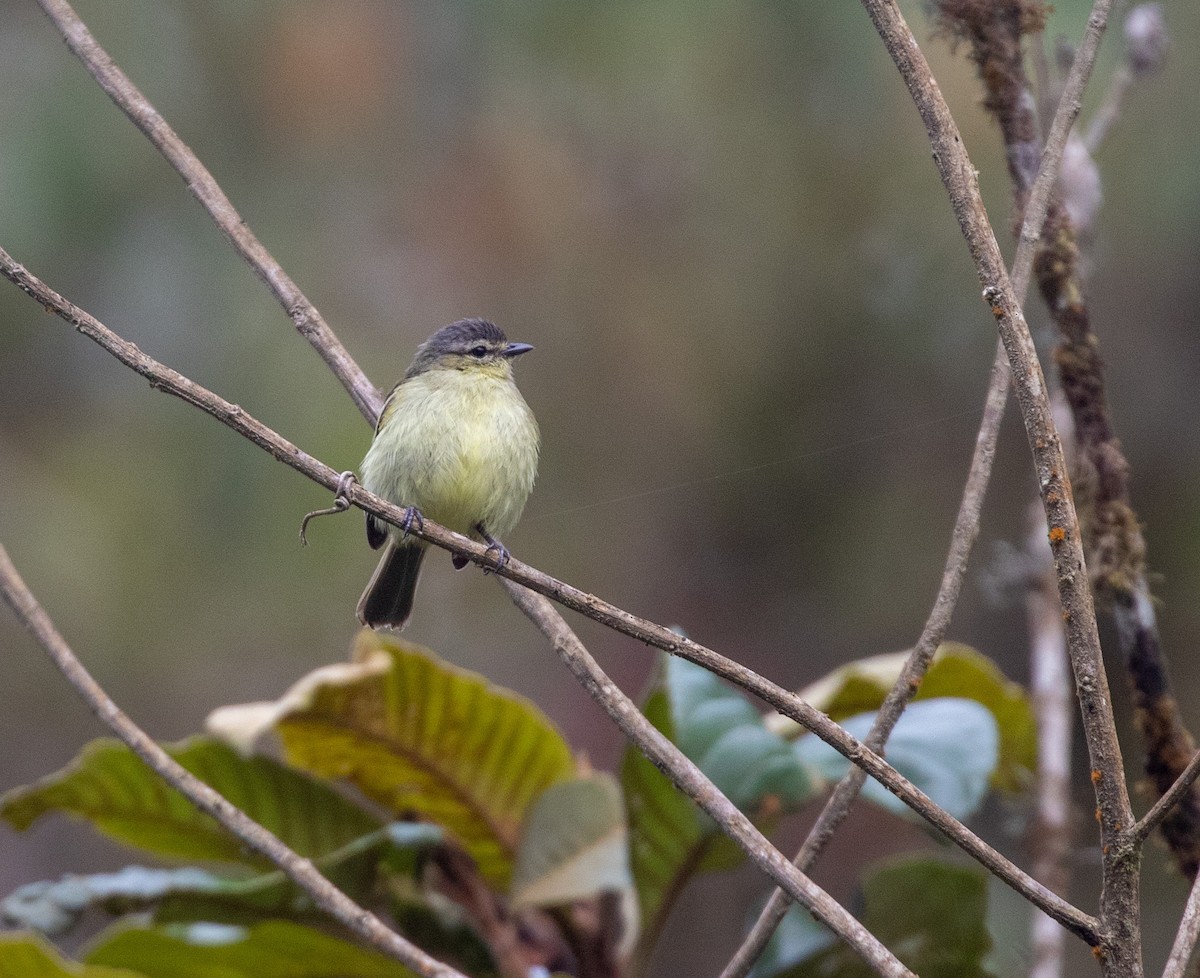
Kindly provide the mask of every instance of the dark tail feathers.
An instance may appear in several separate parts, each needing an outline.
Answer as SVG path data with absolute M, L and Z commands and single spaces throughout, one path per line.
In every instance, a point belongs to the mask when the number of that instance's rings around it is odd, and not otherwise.
M 404 627 L 411 615 L 422 561 L 426 549 L 415 545 L 398 545 L 390 542 L 358 604 L 357 615 L 362 623 L 373 628 L 388 627 L 398 630 Z

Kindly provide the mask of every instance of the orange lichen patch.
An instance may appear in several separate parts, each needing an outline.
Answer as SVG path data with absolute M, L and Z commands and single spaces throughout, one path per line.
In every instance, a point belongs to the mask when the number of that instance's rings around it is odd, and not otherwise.
M 1103 778 L 1103 772 L 1097 769 L 1093 769 L 1090 775 L 1093 783 L 1099 783 Z
M 1052 543 L 1060 543 L 1064 541 L 1066 537 L 1066 531 L 1061 527 L 1056 526 L 1050 529 L 1048 536 Z

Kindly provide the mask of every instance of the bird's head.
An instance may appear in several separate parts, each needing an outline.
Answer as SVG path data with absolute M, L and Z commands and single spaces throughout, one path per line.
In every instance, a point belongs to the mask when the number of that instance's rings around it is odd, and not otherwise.
M 513 359 L 533 349 L 530 344 L 509 342 L 502 330 L 490 321 L 479 319 L 464 319 L 441 328 L 420 346 L 406 374 L 406 379 L 430 370 L 443 369 L 478 372 L 499 376 L 510 376 Z

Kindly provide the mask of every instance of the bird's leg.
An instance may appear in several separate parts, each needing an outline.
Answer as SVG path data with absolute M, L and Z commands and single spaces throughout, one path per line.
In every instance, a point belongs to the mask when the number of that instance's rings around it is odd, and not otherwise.
M 300 529 L 300 538 L 303 545 L 307 545 L 306 533 L 307 525 L 313 518 L 345 512 L 351 505 L 349 494 L 350 487 L 357 481 L 354 471 L 344 471 L 339 475 L 334 494 L 334 506 L 309 512 L 304 516 Z
M 420 510 L 413 506 L 408 506 L 405 510 L 405 514 L 400 523 L 400 527 L 403 533 L 402 539 L 407 536 L 415 523 L 419 531 L 424 531 L 424 520 Z
M 488 545 L 486 552 L 497 551 L 496 570 L 503 568 L 508 562 L 510 558 L 510 554 L 507 548 L 498 540 L 489 534 L 482 523 L 476 523 L 475 529 Z M 491 571 L 486 567 L 484 571 L 485 575 Z

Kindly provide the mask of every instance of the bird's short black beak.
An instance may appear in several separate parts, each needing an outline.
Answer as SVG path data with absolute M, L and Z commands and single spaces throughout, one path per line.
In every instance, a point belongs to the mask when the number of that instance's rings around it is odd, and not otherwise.
M 528 352 L 535 348 L 530 344 L 524 343 L 509 343 L 503 351 L 503 356 L 507 358 L 515 358 Z

